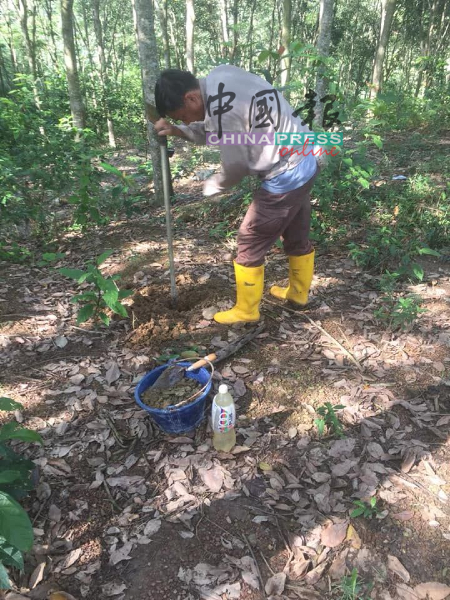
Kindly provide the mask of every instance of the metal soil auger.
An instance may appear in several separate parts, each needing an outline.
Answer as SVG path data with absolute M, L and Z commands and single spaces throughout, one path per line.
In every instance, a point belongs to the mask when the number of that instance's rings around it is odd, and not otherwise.
M 207 397 L 211 389 L 214 370 L 214 364 L 227 358 L 239 350 L 263 331 L 265 323 L 261 323 L 220 350 L 197 361 L 192 364 L 185 359 L 181 360 L 171 361 L 147 373 L 140 381 L 135 390 L 135 399 L 138 405 L 149 413 L 157 425 L 166 433 L 182 433 L 195 429 L 204 418 Z M 163 393 L 167 390 L 176 386 L 182 379 L 195 380 L 200 387 L 193 395 L 163 409 L 150 406 L 144 402 L 143 395 L 148 390 Z M 210 366 L 210 370 L 204 367 Z
M 175 305 L 177 300 L 177 293 L 175 275 L 174 257 L 173 250 L 173 241 L 170 205 L 170 170 L 167 149 L 167 136 L 158 136 L 160 147 L 162 168 L 163 190 L 165 213 L 168 251 L 171 289 L 171 296 L 172 304 Z M 146 103 L 146 114 L 149 121 L 154 124 L 160 118 L 155 108 Z
M 173 243 L 171 219 L 170 204 L 170 171 L 167 152 L 167 138 L 160 136 L 160 143 L 163 183 L 163 190 L 165 211 L 168 250 L 171 288 L 171 296 L 172 302 L 175 306 L 177 299 L 177 293 L 175 277 L 175 272 L 173 248 Z

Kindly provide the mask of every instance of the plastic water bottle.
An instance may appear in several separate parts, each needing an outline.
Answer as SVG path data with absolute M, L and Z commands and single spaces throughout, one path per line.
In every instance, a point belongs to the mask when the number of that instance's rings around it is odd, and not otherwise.
M 212 409 L 213 443 L 215 449 L 219 451 L 229 452 L 235 446 L 236 442 L 235 422 L 236 418 L 235 404 L 226 384 L 220 384 L 218 394 L 213 398 Z

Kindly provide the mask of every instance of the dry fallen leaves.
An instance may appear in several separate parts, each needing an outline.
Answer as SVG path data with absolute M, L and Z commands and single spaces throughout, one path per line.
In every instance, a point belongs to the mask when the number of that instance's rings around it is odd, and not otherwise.
M 44 572 L 46 566 L 46 562 L 41 562 L 34 570 L 31 576 L 30 575 L 29 585 L 30 589 L 32 589 L 43 580 Z
M 119 379 L 121 375 L 121 373 L 117 363 L 114 362 L 107 371 L 105 377 L 105 378 L 109 385 Z
M 351 545 L 354 549 L 358 550 L 361 548 L 362 542 L 360 537 L 355 528 L 350 524 L 348 527 L 346 536 L 346 540 L 350 541 Z
M 224 473 L 220 466 L 216 466 L 215 468 L 209 469 L 200 468 L 198 472 L 204 484 L 209 488 L 211 492 L 215 493 L 219 492 L 222 486 L 224 478 Z
M 158 532 L 161 526 L 161 520 L 159 519 L 153 519 L 148 522 L 145 527 L 143 532 L 145 536 L 149 536 L 150 537 Z
M 274 575 L 267 580 L 265 587 L 265 592 L 270 596 L 280 596 L 283 592 L 285 587 L 286 581 L 286 573 L 281 572 Z
M 420 600 L 420 597 L 416 594 L 414 590 L 405 584 L 398 584 L 396 587 L 397 594 L 400 599 L 403 600 Z
M 388 569 L 399 576 L 405 583 L 408 583 L 410 579 L 410 575 L 409 573 L 399 560 L 398 558 L 392 555 L 388 555 Z
M 321 537 L 321 541 L 323 545 L 330 548 L 334 548 L 341 544 L 344 540 L 347 533 L 348 521 L 343 521 L 335 524 L 331 523 L 322 531 Z
M 414 589 L 415 592 L 421 600 L 425 600 L 429 597 L 429 600 L 445 600 L 450 594 L 450 587 L 446 585 L 436 582 L 428 582 L 417 585 Z
M 112 582 L 102 586 L 102 591 L 105 596 L 110 597 L 119 595 L 127 589 L 127 586 L 124 584 L 117 584 Z
M 349 552 L 349 548 L 345 548 L 340 554 L 336 556 L 328 572 L 329 577 L 333 580 L 340 580 L 345 575 L 347 571 L 346 558 Z
M 112 550 L 110 556 L 110 561 L 109 561 L 111 565 L 115 565 L 124 560 L 131 560 L 132 557 L 129 555 L 133 548 L 133 542 L 126 542 L 121 548 Z

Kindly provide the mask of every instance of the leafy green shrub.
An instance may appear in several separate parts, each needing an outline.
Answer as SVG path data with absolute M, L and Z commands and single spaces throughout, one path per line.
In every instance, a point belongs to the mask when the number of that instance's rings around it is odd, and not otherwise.
M 53 252 L 46 252 L 44 253 L 43 253 L 40 260 L 36 263 L 38 267 L 48 266 L 55 262 L 60 260 L 65 257 L 65 253 Z
M 33 487 L 31 479 L 31 474 L 35 466 L 33 462 L 18 454 L 4 443 L 9 440 L 17 440 L 42 443 L 42 438 L 38 433 L 20 426 L 15 420 L 0 427 L 0 568 L 0 589 L 7 589 L 11 587 L 5 566 L 11 566 L 20 570 L 24 569 L 23 553 L 29 551 L 33 544 L 33 528 L 30 520 L 26 512 L 19 503 Z M 0 397 L 0 411 L 12 411 L 21 409 L 22 405 L 9 398 Z
M 84 231 L 92 222 L 96 225 L 106 224 L 108 220 L 101 215 L 99 207 L 100 195 L 100 172 L 92 164 L 93 153 L 89 153 L 81 157 L 76 168 L 77 186 L 75 191 L 69 198 L 69 203 L 74 205 L 75 209 L 73 215 L 73 223 L 80 226 Z
M 37 110 L 34 103 L 31 81 L 28 77 L 21 75 L 15 80 L 15 87 L 7 97 L 0 97 L 0 221 L 2 225 L 20 224 L 24 221 L 31 221 L 33 227 L 40 236 L 48 234 L 47 222 L 53 217 L 53 211 L 46 200 L 69 189 L 80 182 L 80 187 L 85 189 L 86 185 L 83 179 L 91 168 L 91 159 L 98 153 L 92 152 L 93 133 L 87 129 L 81 132 L 80 139 L 76 142 L 72 125 L 64 118 L 59 119 L 53 114 Z
M 369 595 L 373 586 L 372 584 L 364 585 L 359 576 L 357 569 L 355 567 L 349 576 L 344 576 L 337 587 L 340 591 L 341 595 L 339 600 L 369 600 Z
M 113 217 L 118 217 L 123 210 L 128 218 L 132 216 L 136 211 L 140 210 L 140 205 L 145 199 L 138 195 L 133 195 L 130 193 L 135 185 L 134 180 L 111 164 L 102 161 L 99 166 L 104 170 L 117 178 L 117 183 L 108 189 L 108 193 L 101 195 L 99 205 L 105 213 Z
M 352 503 L 357 507 L 352 511 L 350 513 L 350 517 L 355 518 L 359 516 L 362 516 L 370 519 L 377 515 L 380 512 L 376 504 L 377 502 L 376 497 L 374 496 L 370 498 L 368 503 L 360 500 L 356 500 Z
M 78 284 L 82 284 L 86 283 L 91 285 L 91 289 L 76 295 L 71 298 L 71 302 L 82 305 L 77 314 L 77 323 L 80 324 L 87 321 L 92 318 L 94 322 L 101 321 L 108 326 L 111 320 L 104 311 L 108 308 L 113 312 L 123 317 L 128 316 L 125 306 L 120 301 L 133 294 L 133 290 L 119 290 L 116 281 L 121 277 L 118 275 L 104 277 L 98 268 L 113 252 L 113 250 L 108 250 L 101 254 L 96 260 L 96 264 L 87 263 L 85 272 L 79 269 L 63 268 L 59 269 L 59 272 L 66 277 L 76 280 Z
M 375 317 L 388 324 L 388 326 L 394 329 L 404 329 L 416 320 L 419 315 L 427 310 L 420 307 L 422 300 L 418 295 L 410 295 L 406 297 L 400 297 L 396 299 L 393 294 L 387 294 L 381 298 L 382 305 L 374 313 Z
M 29 250 L 23 246 L 21 246 L 15 242 L 8 244 L 6 241 L 0 240 L 0 260 L 16 263 L 22 263 L 26 261 L 31 255 Z
M 394 266 L 399 277 L 417 279 L 422 282 L 424 274 L 422 267 L 413 260 L 418 256 L 429 255 L 440 257 L 439 252 L 425 246 L 416 240 L 411 238 L 411 233 L 404 227 L 383 226 L 368 231 L 365 243 L 359 244 L 354 242 L 348 243 L 349 254 L 358 266 L 378 272 L 383 272 L 387 267 Z
M 371 116 L 371 122 L 380 130 L 389 130 L 394 131 L 415 129 L 419 127 L 429 127 L 435 129 L 445 129 L 448 124 L 448 95 L 441 94 L 438 98 L 417 98 L 410 95 L 392 90 L 388 90 L 373 99 L 365 99 L 355 107 L 353 115 L 356 120 L 364 120 L 369 112 Z
M 370 189 L 370 182 L 376 173 L 376 165 L 367 155 L 367 151 L 376 142 L 368 135 L 359 141 L 354 148 L 344 148 L 336 157 L 330 157 L 314 185 L 313 192 L 313 197 L 319 200 L 317 208 L 313 210 L 311 222 L 312 228 L 312 239 L 327 244 L 337 241 L 341 242 L 349 233 L 351 227 L 367 217 L 373 205 L 373 199 Z M 382 142 L 376 138 L 377 144 Z
M 320 418 L 314 420 L 318 430 L 319 436 L 322 437 L 325 431 L 325 427 L 327 427 L 330 434 L 334 434 L 341 438 L 345 437 L 342 425 L 337 416 L 336 411 L 345 408 L 343 405 L 332 405 L 329 401 L 315 410 L 320 416 Z

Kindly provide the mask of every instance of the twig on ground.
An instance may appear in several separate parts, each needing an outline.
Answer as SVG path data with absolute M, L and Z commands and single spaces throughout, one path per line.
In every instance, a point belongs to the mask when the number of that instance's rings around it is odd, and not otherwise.
M 42 316 L 43 315 L 33 314 L 28 314 L 14 313 L 11 313 L 7 314 L 2 314 L 1 313 L 0 318 L 14 317 L 29 318 L 38 316 Z
M 164 518 L 166 518 L 170 516 L 175 516 L 179 514 L 184 511 L 193 507 L 197 504 L 197 500 L 192 500 L 183 505 L 183 506 L 164 513 L 160 512 Z
M 33 526 L 34 526 L 42 512 L 45 506 L 47 505 L 48 501 L 49 500 L 46 500 L 42 502 L 38 511 L 36 515 L 34 516 L 33 521 Z
M 263 553 L 259 547 L 258 549 L 267 567 L 272 574 L 273 575 L 275 575 L 275 573 L 266 559 Z
M 288 574 L 290 564 L 292 561 L 294 557 L 294 553 L 291 548 L 285 537 L 283 532 L 278 521 L 278 517 L 275 517 L 276 522 L 279 533 L 282 539 L 286 549 L 288 553 L 288 559 L 284 568 L 283 567 L 283 572 L 287 574 Z
M 121 508 L 115 500 L 112 495 L 106 480 L 103 480 L 103 485 L 106 491 L 110 501 L 114 508 L 120 513 L 122 512 L 122 509 Z
M 361 365 L 349 350 L 348 350 L 337 340 L 322 327 L 306 314 L 304 311 L 294 310 L 284 306 L 280 308 L 298 316 L 306 319 L 323 334 L 331 341 L 340 348 L 349 359 L 358 369 L 362 374 L 364 370 Z M 269 300 L 265 299 L 264 301 L 275 306 L 279 306 L 278 304 Z
M 198 536 L 198 529 L 202 521 L 205 517 L 204 510 L 204 504 L 203 499 L 200 506 L 200 518 L 197 522 L 195 526 L 195 536 L 200 543 L 202 543 L 201 542 Z
M 426 486 L 407 473 L 402 473 L 396 469 L 392 469 L 395 471 L 395 475 L 399 478 L 414 485 L 420 489 L 424 491 L 435 498 L 440 499 L 439 495 L 426 487 Z
M 70 325 L 71 329 L 73 329 L 81 331 L 84 333 L 96 334 L 100 336 L 98 337 L 103 337 L 109 333 L 109 331 L 103 331 L 103 332 L 99 330 L 92 330 L 83 328 L 76 326 Z
M 107 422 L 115 439 L 122 448 L 128 448 L 127 444 L 125 444 L 123 440 L 124 440 L 123 436 L 119 433 L 115 426 L 113 419 L 105 409 L 101 409 L 99 413 L 101 417 L 103 417 Z M 127 439 L 131 439 L 133 438 L 129 438 Z
M 264 594 L 264 597 L 267 598 L 267 596 L 265 592 L 265 586 L 264 581 L 262 577 L 261 571 L 252 547 L 248 539 L 245 534 L 246 533 L 242 533 L 242 536 L 251 554 L 255 564 L 260 581 L 262 594 Z

